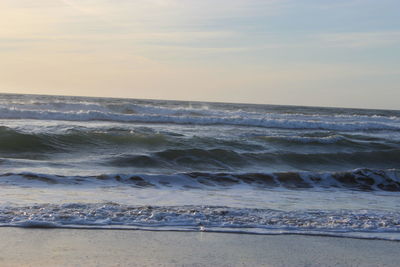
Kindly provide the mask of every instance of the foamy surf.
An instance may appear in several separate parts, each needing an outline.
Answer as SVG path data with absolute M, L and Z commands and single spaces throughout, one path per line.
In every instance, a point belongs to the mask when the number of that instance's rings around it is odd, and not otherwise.
M 28 228 L 87 228 L 110 229 L 130 229 L 190 231 L 235 232 L 258 234 L 301 234 L 341 236 L 368 238 L 376 238 L 380 234 L 384 235 L 385 239 L 400 240 L 400 213 L 369 210 L 354 211 L 344 210 L 331 211 L 327 210 L 303 210 L 286 212 L 278 210 L 263 209 L 233 208 L 218 206 L 129 206 L 112 203 L 92 204 L 69 203 L 61 205 L 37 205 L 21 207 L 5 207 L 1 208 L 0 226 L 12 226 Z

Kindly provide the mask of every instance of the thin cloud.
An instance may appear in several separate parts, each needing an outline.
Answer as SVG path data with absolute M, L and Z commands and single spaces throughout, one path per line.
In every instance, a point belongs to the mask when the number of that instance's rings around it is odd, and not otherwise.
M 335 33 L 325 34 L 319 35 L 318 39 L 325 45 L 336 47 L 358 48 L 367 47 L 374 47 L 385 46 L 396 45 L 400 44 L 400 31 L 393 31 L 389 32 L 361 32 L 339 33 Z

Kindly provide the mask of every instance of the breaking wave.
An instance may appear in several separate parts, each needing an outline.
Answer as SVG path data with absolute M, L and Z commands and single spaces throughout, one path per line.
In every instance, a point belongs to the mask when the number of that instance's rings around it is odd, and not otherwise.
M 112 186 L 119 183 L 141 188 L 152 187 L 156 188 L 171 187 L 179 187 L 189 189 L 208 189 L 218 187 L 222 187 L 226 188 L 240 186 L 252 186 L 268 188 L 281 188 L 293 190 L 317 188 L 324 189 L 342 189 L 364 191 L 377 191 L 400 192 L 400 170 L 395 169 L 387 170 L 355 169 L 357 170 L 342 172 L 286 172 L 264 173 L 213 173 L 195 172 L 166 175 L 136 174 L 108 174 L 88 176 L 68 176 L 44 174 L 27 172 L 17 173 L 6 173 L 0 174 L 0 183 L 17 184 L 27 184 L 34 185 L 34 183 L 58 184 L 71 185 L 83 184 L 87 185 Z

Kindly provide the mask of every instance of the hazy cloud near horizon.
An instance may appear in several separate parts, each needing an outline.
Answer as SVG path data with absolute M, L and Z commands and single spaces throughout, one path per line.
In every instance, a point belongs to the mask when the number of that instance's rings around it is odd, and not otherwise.
M 396 1 L 349 0 L 327 1 L 306 0 L 302 1 L 288 0 L 206 0 L 202 1 L 188 0 L 28 0 L 1 0 L 0 8 L 0 91 L 5 92 L 124 97 L 285 104 L 400 109 L 400 20 L 398 13 L 400 2 Z

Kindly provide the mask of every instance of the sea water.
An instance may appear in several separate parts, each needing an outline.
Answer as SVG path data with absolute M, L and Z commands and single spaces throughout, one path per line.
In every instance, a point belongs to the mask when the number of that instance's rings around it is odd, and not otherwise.
M 400 240 L 400 111 L 217 103 L 80 97 L 1 94 L 0 99 L 0 226 L 23 227 L 46 227 L 238 232 L 264 234 L 311 234 Z

